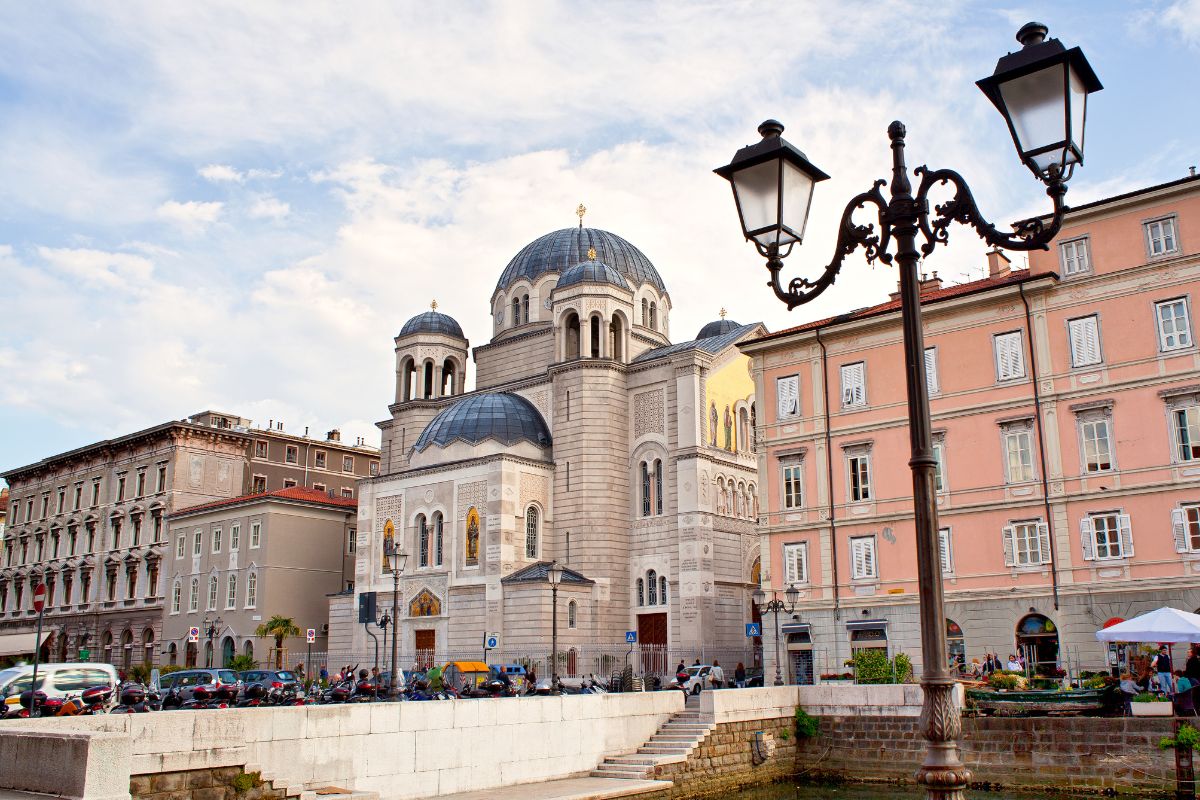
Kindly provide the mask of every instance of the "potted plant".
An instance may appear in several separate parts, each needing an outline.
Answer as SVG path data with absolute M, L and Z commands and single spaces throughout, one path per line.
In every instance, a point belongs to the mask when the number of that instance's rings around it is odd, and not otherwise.
M 1131 698 L 1131 708 L 1133 716 L 1163 716 L 1168 717 L 1173 716 L 1173 706 L 1167 699 L 1148 692 L 1143 692 Z

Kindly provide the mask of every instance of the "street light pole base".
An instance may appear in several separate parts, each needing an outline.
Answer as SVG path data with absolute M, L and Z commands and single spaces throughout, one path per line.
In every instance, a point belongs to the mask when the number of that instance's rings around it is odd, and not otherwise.
M 927 800 L 962 800 L 971 776 L 970 772 L 961 760 L 958 743 L 962 733 L 961 714 L 955 702 L 956 681 L 944 675 L 924 677 L 921 682 L 924 698 L 919 724 L 919 729 L 926 741 L 927 749 L 925 760 L 915 774 L 916 781 L 925 788 Z

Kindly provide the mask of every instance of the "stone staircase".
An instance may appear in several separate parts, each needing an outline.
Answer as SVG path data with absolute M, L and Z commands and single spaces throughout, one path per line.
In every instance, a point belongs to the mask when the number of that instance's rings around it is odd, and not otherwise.
M 642 780 L 650 776 L 657 765 L 685 762 L 691 752 L 715 727 L 710 715 L 700 713 L 698 699 L 689 698 L 684 710 L 675 714 L 645 743 L 634 753 L 608 757 L 589 775 L 596 777 Z

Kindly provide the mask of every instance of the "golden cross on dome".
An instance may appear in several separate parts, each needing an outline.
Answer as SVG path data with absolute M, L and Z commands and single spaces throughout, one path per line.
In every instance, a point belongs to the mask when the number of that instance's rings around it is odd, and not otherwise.
M 587 212 L 587 208 L 580 202 L 575 212 L 579 219 L 579 224 L 581 229 L 583 226 L 583 218 Z
M 434 299 L 431 303 L 431 308 L 432 310 L 436 310 L 438 306 L 436 299 Z
M 719 315 L 722 320 L 726 317 L 727 313 L 726 309 L 723 306 L 720 310 Z
M 587 254 L 589 261 L 595 261 L 597 253 L 594 247 L 589 247 Z

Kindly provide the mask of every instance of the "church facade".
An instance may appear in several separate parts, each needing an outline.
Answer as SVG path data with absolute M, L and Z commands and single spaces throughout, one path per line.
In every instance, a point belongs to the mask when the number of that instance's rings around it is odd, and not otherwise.
M 331 601 L 330 653 L 369 653 L 375 626 L 358 624 L 359 594 L 376 592 L 379 616 L 393 607 L 393 566 L 386 554 L 391 542 L 406 554 L 400 578 L 398 640 L 403 666 L 481 657 L 485 633 L 499 639 L 491 662 L 526 660 L 547 670 L 555 612 L 548 568 L 554 561 L 565 569 L 557 591 L 558 672 L 565 675 L 607 672 L 626 653 L 626 631 L 638 631 L 635 666 L 648 672 L 670 672 L 677 658 L 748 660 L 753 649 L 744 627 L 754 616 L 751 596 L 758 583 L 757 460 L 753 452 L 755 403 L 748 359 L 735 345 L 765 333 L 765 327 L 722 319 L 704 326 L 694 340 L 670 343 L 671 298 L 661 277 L 646 255 L 617 235 L 581 225 L 545 234 L 522 249 L 503 270 L 491 299 L 493 339 L 471 351 L 457 321 L 435 309 L 409 319 L 395 339 L 396 392 L 382 428 L 381 475 L 361 482 L 354 591 Z M 475 359 L 476 386 L 469 393 L 462 384 L 469 352 Z

